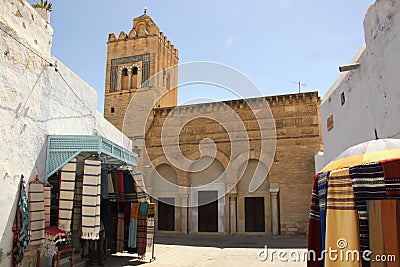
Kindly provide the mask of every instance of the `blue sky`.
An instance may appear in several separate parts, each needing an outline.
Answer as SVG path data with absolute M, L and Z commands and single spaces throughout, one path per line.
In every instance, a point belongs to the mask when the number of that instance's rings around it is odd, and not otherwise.
M 89 0 L 80 1 L 74 0 L 49 0 L 54 4 L 50 20 L 54 30 L 52 54 L 75 72 L 98 92 L 98 110 L 102 112 L 105 78 L 106 44 L 109 33 L 129 32 L 132 27 L 132 20 L 143 13 L 144 7 L 148 6 L 148 13 L 179 51 L 180 63 L 195 61 L 212 61 L 228 65 L 241 71 L 257 84 L 263 95 L 273 95 L 298 92 L 298 85 L 291 83 L 299 81 L 307 86 L 301 91 L 319 91 L 321 97 L 326 93 L 339 75 L 338 66 L 349 62 L 364 43 L 363 28 L 364 15 L 373 0 L 346 1 L 342 0 L 276 0 L 218 1 L 138 0 L 134 1 L 120 0 L 109 1 Z M 210 98 L 218 100 L 230 98 L 229 94 L 217 87 L 186 86 L 179 91 L 179 103 L 195 98 Z

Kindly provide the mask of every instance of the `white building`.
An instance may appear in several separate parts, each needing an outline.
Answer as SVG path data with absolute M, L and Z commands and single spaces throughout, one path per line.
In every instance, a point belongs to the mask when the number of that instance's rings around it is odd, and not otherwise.
M 97 96 L 95 90 L 88 85 L 69 69 L 51 55 L 51 47 L 53 30 L 49 22 L 44 19 L 24 0 L 17 1 L 11 0 L 0 0 L 0 7 L 0 145 L 1 149 L 0 158 L 0 237 L 0 266 L 11 266 L 12 258 L 13 234 L 12 229 L 17 203 L 16 197 L 21 174 L 27 181 L 38 175 L 42 181 L 45 177 L 45 168 L 47 145 L 47 136 L 52 135 L 67 135 L 102 136 L 118 146 L 130 151 L 132 147 L 130 140 L 107 121 L 96 110 Z M 29 265 L 29 251 L 27 253 L 23 265 Z
M 378 138 L 400 138 L 400 122 L 399 118 L 400 110 L 400 75 L 398 74 L 400 67 L 400 1 L 388 0 L 379 0 L 370 6 L 365 16 L 364 25 L 365 44 L 350 63 L 360 65 L 352 70 L 342 73 L 324 97 L 321 103 L 321 122 L 324 152 L 316 155 L 316 171 L 320 170 L 343 151 L 352 146 L 363 142 L 375 139 L 375 129 Z

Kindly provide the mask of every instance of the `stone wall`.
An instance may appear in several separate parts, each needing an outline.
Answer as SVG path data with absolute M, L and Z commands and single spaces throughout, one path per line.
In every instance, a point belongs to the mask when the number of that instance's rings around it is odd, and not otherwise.
M 275 160 L 269 173 L 269 186 L 260 194 L 266 196 L 266 213 L 271 214 L 268 188 L 279 188 L 280 217 L 281 234 L 303 233 L 307 232 L 311 189 L 315 172 L 314 163 L 314 155 L 320 148 L 321 139 L 319 121 L 319 98 L 317 92 L 299 94 L 276 96 L 266 98 L 275 119 L 277 139 Z M 199 143 L 203 138 L 210 138 L 215 142 L 219 155 L 216 156 L 223 166 L 227 166 L 231 153 L 231 145 L 228 134 L 223 127 L 213 120 L 202 118 L 198 118 L 191 121 L 182 128 L 179 140 L 179 148 L 188 159 L 195 160 L 200 156 Z M 219 106 L 228 105 L 236 112 L 244 123 L 250 140 L 251 158 L 258 159 L 260 151 L 260 135 L 256 120 L 252 112 L 243 100 L 234 100 L 214 103 L 209 103 L 179 107 L 183 118 L 185 111 L 189 113 L 199 109 L 213 109 L 217 112 Z M 158 164 L 163 163 L 169 164 L 161 145 L 161 131 L 165 120 L 173 108 L 154 109 L 154 118 L 147 122 L 149 129 L 146 136 L 146 148 L 150 158 Z M 239 193 L 238 205 L 239 231 L 245 229 L 240 220 L 244 215 L 242 198 L 246 196 L 259 196 L 260 192 L 251 194 L 245 191 Z M 178 185 L 190 186 L 189 173 L 175 169 L 178 176 Z M 267 233 L 271 233 L 271 216 L 266 216 Z

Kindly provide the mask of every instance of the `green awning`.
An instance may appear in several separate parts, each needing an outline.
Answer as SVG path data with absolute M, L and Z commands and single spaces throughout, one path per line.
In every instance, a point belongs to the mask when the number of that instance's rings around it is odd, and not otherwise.
M 46 166 L 46 180 L 65 165 L 69 161 L 80 154 L 97 154 L 106 164 L 115 165 L 126 165 L 132 167 L 137 166 L 138 156 L 134 153 L 124 148 L 101 136 L 71 135 L 49 135 L 48 140 Z

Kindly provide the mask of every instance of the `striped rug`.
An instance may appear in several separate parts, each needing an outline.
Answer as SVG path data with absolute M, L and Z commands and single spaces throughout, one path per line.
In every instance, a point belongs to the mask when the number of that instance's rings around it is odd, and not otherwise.
M 394 160 L 386 160 L 382 161 L 382 165 L 384 173 L 385 187 L 386 194 L 388 199 L 400 199 L 400 162 L 399 158 Z
M 30 222 L 30 245 L 40 245 L 44 243 L 45 233 L 45 219 L 44 198 L 44 194 L 43 183 L 37 182 L 39 183 L 33 182 L 29 184 L 29 200 Z
M 99 240 L 100 224 L 100 204 L 101 182 L 101 162 L 97 160 L 85 160 L 84 163 L 83 190 L 82 188 L 82 239 Z
M 117 251 L 121 252 L 124 251 L 124 213 L 120 212 L 119 214 L 118 212 L 118 219 L 117 236 Z
M 137 198 L 139 202 L 147 202 L 147 195 L 145 189 L 145 185 L 142 174 L 138 173 L 134 173 L 136 172 L 133 170 L 129 170 L 131 174 L 134 179 L 135 183 L 135 190 L 137 194 Z
M 361 253 L 370 249 L 369 238 L 369 229 L 367 207 L 367 200 L 372 199 L 382 199 L 386 197 L 384 178 L 383 166 L 378 162 L 368 164 L 355 166 L 350 168 L 350 175 L 355 197 L 355 204 L 359 220 L 360 242 Z M 370 262 L 363 260 L 363 267 L 370 266 Z
M 137 251 L 138 255 L 142 257 L 145 256 L 147 243 L 147 215 L 140 215 L 138 216 L 137 225 L 137 230 L 136 241 Z
M 44 187 L 44 201 L 45 219 L 45 227 L 51 226 L 50 225 L 50 219 L 51 201 L 51 187 Z
M 147 222 L 147 243 L 146 254 L 151 254 L 147 258 L 151 259 L 151 255 L 153 251 L 154 233 L 155 228 L 154 227 L 154 217 L 148 217 Z
M 321 267 L 323 264 L 318 259 L 321 254 L 321 232 L 320 211 L 320 207 L 317 193 L 318 189 L 319 173 L 314 178 L 310 208 L 309 220 L 308 239 L 308 251 L 314 251 L 315 253 L 314 257 L 308 258 L 307 265 L 309 267 Z
M 129 232 L 128 247 L 132 248 L 136 248 L 137 227 L 137 220 L 139 211 L 140 203 L 132 203 L 131 206 L 130 221 Z
M 326 248 L 329 248 L 340 251 L 346 255 L 351 251 L 360 250 L 359 236 L 358 213 L 357 214 L 354 198 L 354 193 L 350 177 L 350 173 L 348 168 L 337 170 L 331 172 L 328 181 L 326 229 L 330 229 L 326 233 Z M 345 261 L 339 260 L 335 260 L 330 257 L 325 257 L 325 266 L 330 267 L 342 266 L 357 267 L 361 267 L 361 262 L 354 260 Z
M 61 170 L 60 192 L 59 201 L 59 212 L 58 227 L 63 230 L 67 232 L 71 232 L 71 224 L 73 208 L 75 187 L 75 183 L 76 169 L 77 160 L 78 159 L 74 158 L 64 166 Z

